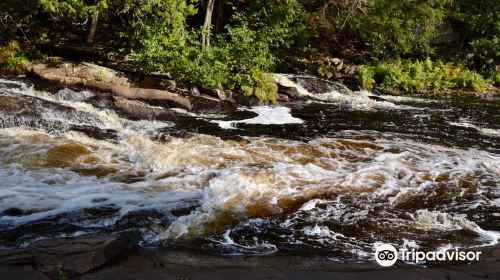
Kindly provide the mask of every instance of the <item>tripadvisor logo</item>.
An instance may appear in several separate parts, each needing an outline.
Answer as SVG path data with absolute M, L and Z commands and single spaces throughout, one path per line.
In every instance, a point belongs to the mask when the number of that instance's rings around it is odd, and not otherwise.
M 397 260 L 398 253 L 396 249 L 392 245 L 388 244 L 383 244 L 379 246 L 378 246 L 375 253 L 375 258 L 378 264 L 385 267 L 392 266 Z
M 441 251 L 438 252 L 434 251 L 425 252 L 412 249 L 399 249 L 399 257 L 402 261 L 406 261 L 418 263 L 425 261 L 478 261 L 481 252 L 477 251 L 460 251 L 457 247 L 455 250 Z M 375 259 L 379 265 L 386 267 L 394 265 L 398 258 L 398 250 L 393 246 L 389 244 L 382 244 L 376 248 L 375 255 Z

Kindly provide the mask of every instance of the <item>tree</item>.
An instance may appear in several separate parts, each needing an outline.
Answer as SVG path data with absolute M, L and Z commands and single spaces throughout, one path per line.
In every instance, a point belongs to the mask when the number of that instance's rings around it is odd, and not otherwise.
M 210 45 L 210 35 L 211 31 L 212 19 L 213 12 L 215 0 L 207 0 L 206 7 L 205 18 L 203 27 L 202 32 L 202 48 L 208 48 Z

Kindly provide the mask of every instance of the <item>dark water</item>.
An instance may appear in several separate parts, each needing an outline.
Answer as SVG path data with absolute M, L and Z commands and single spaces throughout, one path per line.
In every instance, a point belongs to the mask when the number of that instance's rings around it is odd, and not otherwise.
M 128 120 L 95 103 L 95 93 L 74 89 L 34 87 L 27 80 L 3 79 L 0 83 L 0 96 L 8 97 L 0 107 L 0 179 L 0 247 L 28 246 L 34 240 L 53 237 L 105 234 L 128 231 L 140 232 L 142 245 L 147 247 L 166 246 L 206 253 L 254 255 L 280 253 L 308 255 L 323 255 L 340 262 L 371 259 L 374 246 L 379 243 L 391 243 L 399 247 L 427 249 L 470 248 L 498 243 L 500 227 L 500 101 L 499 97 L 445 96 L 375 96 L 369 93 L 309 92 L 317 95 L 308 101 L 281 106 L 239 110 L 227 115 L 193 115 L 180 117 L 176 123 L 148 120 Z M 16 109 L 27 114 L 13 113 Z M 298 85 L 307 83 L 296 79 Z

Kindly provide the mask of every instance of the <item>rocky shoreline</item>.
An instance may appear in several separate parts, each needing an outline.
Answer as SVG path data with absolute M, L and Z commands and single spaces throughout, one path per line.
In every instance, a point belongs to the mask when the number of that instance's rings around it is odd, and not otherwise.
M 198 254 L 168 249 L 149 250 L 137 247 L 137 239 L 132 235 L 124 234 L 110 237 L 84 237 L 42 240 L 34 243 L 29 248 L 10 251 L 0 251 L 0 273 L 4 280 L 25 279 L 171 279 L 373 279 L 497 279 L 500 275 L 500 246 L 482 248 L 481 261 L 468 264 L 462 263 L 436 263 L 424 267 L 399 262 L 394 266 L 386 268 L 379 266 L 375 263 L 339 263 L 325 257 L 311 256 L 310 257 L 285 255 L 257 256 L 219 256 Z

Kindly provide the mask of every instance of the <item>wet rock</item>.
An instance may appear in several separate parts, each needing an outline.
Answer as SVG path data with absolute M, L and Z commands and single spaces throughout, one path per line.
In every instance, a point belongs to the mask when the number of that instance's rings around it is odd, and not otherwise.
M 54 278 L 61 270 L 69 276 L 82 274 L 99 267 L 126 252 L 131 243 L 131 239 L 126 236 L 111 236 L 109 237 L 85 237 L 66 239 L 52 239 L 39 241 L 33 244 L 29 249 L 30 254 L 37 270 L 43 272 Z
M 28 96 L 17 97 L 11 96 L 0 96 L 0 128 L 5 128 L 21 126 L 26 126 L 35 128 L 48 129 L 48 128 L 62 131 L 71 130 L 80 131 L 85 133 L 90 136 L 95 136 L 100 139 L 109 138 L 116 138 L 114 131 L 98 128 L 102 121 L 89 113 L 81 111 L 52 102 Z M 85 122 L 94 122 L 95 126 L 80 125 Z
M 220 112 L 221 110 L 221 101 L 217 98 L 212 97 L 203 95 L 198 95 L 200 96 L 192 96 L 190 97 L 192 105 L 193 105 L 193 110 L 197 112 L 210 113 Z
M 175 112 L 171 111 L 161 108 L 157 107 L 153 107 L 141 102 L 126 99 L 122 97 L 118 96 L 114 96 L 114 105 L 123 113 L 129 118 L 134 119 L 158 119 L 162 120 L 175 121 L 177 117 Z
M 240 94 L 235 96 L 235 101 L 239 104 L 243 105 L 244 106 L 254 106 L 259 105 L 259 99 L 254 96 L 246 96 L 242 94 Z
M 21 110 L 22 107 L 23 109 L 23 105 L 21 101 L 21 100 L 18 99 L 14 97 L 4 96 L 0 96 L 0 103 L 2 107 L 2 111 L 9 112 L 15 112 Z
M 280 102 L 290 102 L 290 100 L 289 96 L 281 94 L 278 94 L 278 99 L 276 99 Z
M 278 84 L 278 94 L 284 95 L 289 97 L 290 98 L 294 99 L 295 98 L 299 95 L 297 88 L 293 87 L 284 86 L 280 84 Z
M 90 98 L 85 101 L 89 103 L 92 105 L 97 108 L 108 109 L 114 109 L 114 100 L 112 95 L 108 93 L 104 93 L 100 92 L 95 94 Z
M 24 211 L 18 208 L 9 208 L 5 210 L 0 214 L 2 216 L 22 216 L 24 213 Z
M 385 99 L 379 96 L 373 95 L 368 96 L 370 99 L 378 101 L 386 101 Z

